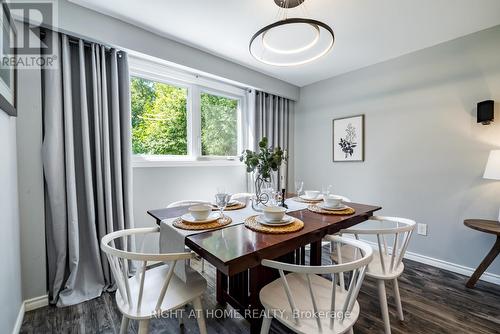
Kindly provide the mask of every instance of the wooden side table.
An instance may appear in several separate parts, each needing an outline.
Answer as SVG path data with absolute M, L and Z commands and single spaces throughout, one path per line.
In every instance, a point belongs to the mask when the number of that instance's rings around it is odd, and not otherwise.
M 466 285 L 469 288 L 473 288 L 481 276 L 497 256 L 500 252 L 500 223 L 497 221 L 477 219 L 468 219 L 464 221 L 464 225 L 468 227 L 482 232 L 496 235 L 497 239 L 492 248 L 477 268 L 471 277 L 468 281 Z

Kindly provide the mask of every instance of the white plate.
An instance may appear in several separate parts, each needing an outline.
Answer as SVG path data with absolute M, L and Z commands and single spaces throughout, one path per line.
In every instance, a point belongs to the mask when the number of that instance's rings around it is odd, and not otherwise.
M 290 224 L 293 223 L 294 219 L 293 217 L 286 215 L 284 217 L 281 221 L 267 221 L 263 215 L 259 215 L 256 219 L 258 223 L 268 226 L 285 226 Z
M 314 198 L 309 197 L 305 195 L 300 195 L 299 197 L 304 200 L 313 201 L 318 201 L 322 200 L 322 196 L 321 194 L 316 197 Z
M 332 211 L 340 211 L 345 209 L 349 207 L 348 206 L 344 204 L 340 204 L 339 206 L 335 207 L 331 207 L 325 206 L 325 203 L 323 202 L 316 205 L 322 209 Z
M 185 214 L 181 216 L 181 219 L 189 223 L 207 223 L 215 221 L 220 218 L 220 213 L 218 212 L 212 212 L 207 219 L 203 220 L 197 220 L 189 213 Z

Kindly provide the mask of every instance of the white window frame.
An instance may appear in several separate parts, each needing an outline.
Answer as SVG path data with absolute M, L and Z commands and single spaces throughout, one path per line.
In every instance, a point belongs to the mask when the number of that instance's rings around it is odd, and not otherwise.
M 142 155 L 132 154 L 132 167 L 164 167 L 187 166 L 229 166 L 242 165 L 237 156 L 203 156 L 201 150 L 201 112 L 200 101 L 201 93 L 206 93 L 238 100 L 237 123 L 237 153 L 241 153 L 246 144 L 246 131 L 244 127 L 247 111 L 248 89 L 237 87 L 217 80 L 201 77 L 195 74 L 179 70 L 157 62 L 131 56 L 129 60 L 129 77 L 138 77 L 184 88 L 188 90 L 187 103 L 187 155 Z

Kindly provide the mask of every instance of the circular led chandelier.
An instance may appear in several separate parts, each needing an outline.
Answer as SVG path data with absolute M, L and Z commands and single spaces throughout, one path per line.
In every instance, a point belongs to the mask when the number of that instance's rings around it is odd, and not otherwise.
M 285 10 L 283 19 L 266 26 L 255 33 L 251 39 L 249 45 L 250 54 L 256 59 L 261 62 L 269 65 L 280 66 L 297 66 L 309 63 L 318 59 L 325 55 L 332 49 L 334 42 L 334 34 L 332 28 L 322 22 L 316 20 L 303 18 L 286 18 L 286 10 L 301 5 L 306 0 L 273 0 L 280 8 Z

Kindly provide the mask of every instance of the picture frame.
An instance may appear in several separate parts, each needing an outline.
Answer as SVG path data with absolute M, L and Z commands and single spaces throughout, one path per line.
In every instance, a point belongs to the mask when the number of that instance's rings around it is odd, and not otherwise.
M 365 115 L 357 115 L 355 116 L 350 116 L 341 118 L 333 119 L 332 124 L 332 144 L 333 162 L 362 162 L 365 158 L 365 124 Z
M 3 0 L 1 0 L 0 12 L 0 20 L 2 29 L 0 33 L 0 109 L 11 116 L 17 116 L 16 86 L 17 82 L 17 70 L 16 66 L 4 66 L 4 61 L 5 57 L 16 59 L 16 48 L 11 47 L 12 41 L 16 41 L 16 32 L 12 17 L 7 3 Z

